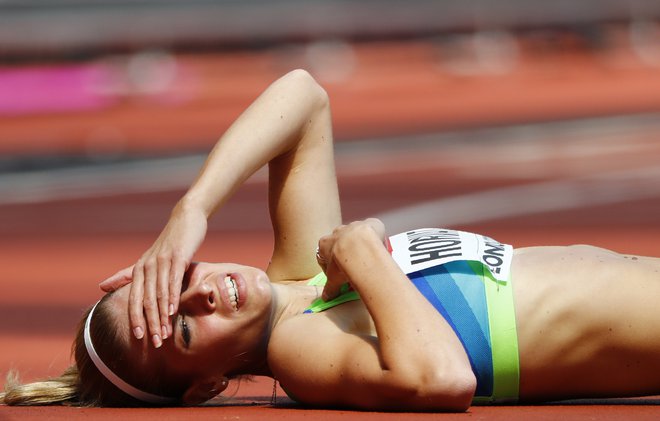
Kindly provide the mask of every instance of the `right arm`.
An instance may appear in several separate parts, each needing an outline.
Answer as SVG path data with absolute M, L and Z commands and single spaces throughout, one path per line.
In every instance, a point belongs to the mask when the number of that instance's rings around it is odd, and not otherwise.
M 341 222 L 338 193 L 335 174 L 330 113 L 327 94 L 306 71 L 297 70 L 287 74 L 272 84 L 247 108 L 218 141 L 192 185 L 174 208 L 165 227 L 155 242 L 136 263 L 130 275 L 124 269 L 101 286 L 107 291 L 132 280 L 129 302 L 129 316 L 134 335 L 140 339 L 147 328 L 155 345 L 159 345 L 161 338 L 171 335 L 170 315 L 177 311 L 183 275 L 206 234 L 208 218 L 235 192 L 246 179 L 265 164 L 269 163 L 269 205 L 275 237 L 275 246 L 268 273 L 272 280 L 294 280 L 312 277 L 320 270 L 314 258 L 314 248 L 319 237 Z

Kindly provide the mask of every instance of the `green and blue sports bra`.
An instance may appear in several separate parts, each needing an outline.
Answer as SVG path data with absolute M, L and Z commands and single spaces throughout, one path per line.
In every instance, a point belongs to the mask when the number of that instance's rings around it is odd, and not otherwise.
M 387 240 L 387 246 L 393 258 L 416 287 L 448 322 L 464 346 L 477 381 L 474 403 L 498 403 L 515 401 L 518 397 L 519 381 L 519 368 L 518 347 L 510 268 L 513 251 L 512 247 L 481 235 L 446 229 L 426 228 L 406 232 L 392 236 Z M 360 299 L 359 294 L 347 284 L 342 286 L 341 294 L 334 299 L 326 302 L 319 298 L 306 309 L 304 313 L 318 313 L 347 302 Z M 309 280 L 309 285 L 325 286 L 326 278 L 324 272 Z

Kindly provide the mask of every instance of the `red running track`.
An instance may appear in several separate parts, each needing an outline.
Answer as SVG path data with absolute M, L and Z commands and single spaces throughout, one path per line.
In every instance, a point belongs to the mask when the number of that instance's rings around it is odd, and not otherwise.
M 180 191 L 77 199 L 0 206 L 3 236 L 0 240 L 0 263 L 2 291 L 0 295 L 0 370 L 3 375 L 9 368 L 17 368 L 26 381 L 58 374 L 70 363 L 68 355 L 74 326 L 84 308 L 99 298 L 97 281 L 132 262 L 155 238 L 157 228 Z M 513 153 L 527 144 L 513 145 L 504 141 L 468 143 L 433 152 L 452 159 L 424 165 L 383 166 L 390 160 L 422 162 L 419 156 L 393 149 L 385 159 L 375 142 L 357 164 L 349 156 L 337 158 L 346 219 L 359 218 L 443 197 L 481 192 L 492 189 L 562 180 L 570 183 L 588 176 L 646 169 L 655 171 L 660 154 L 657 128 L 630 135 L 615 131 L 612 141 L 598 135 L 578 135 L 568 140 L 549 132 L 543 141 L 537 139 L 533 142 L 539 153 L 522 157 Z M 233 402 L 216 402 L 213 407 L 157 409 L 88 409 L 53 407 L 25 408 L 0 407 L 0 419 L 116 419 L 120 417 L 133 419 L 299 419 L 311 417 L 321 420 L 351 419 L 356 420 L 464 418 L 477 419 L 658 419 L 660 400 L 652 398 L 506 407 L 474 407 L 466 414 L 390 414 L 336 410 L 312 410 L 295 406 L 279 391 L 277 406 L 270 406 L 272 381 L 258 378 L 256 382 L 238 385 Z M 660 177 L 644 179 L 641 175 L 625 181 L 625 193 L 634 190 L 644 193 L 634 197 L 622 196 L 603 203 L 585 202 L 572 208 L 537 211 L 493 219 L 484 216 L 458 227 L 480 231 L 518 247 L 526 245 L 588 243 L 632 253 L 660 256 L 660 189 L 656 188 Z M 263 183 L 258 182 L 239 193 L 219 218 L 197 258 L 201 260 L 232 261 L 263 267 L 268 260 L 271 241 L 260 210 L 265 206 Z M 256 210 L 241 230 L 228 228 L 249 210 Z M 359 119 L 359 106 L 338 112 L 351 118 Z M 454 113 L 470 114 L 468 103 Z M 510 150 L 510 155 L 497 158 L 497 151 Z M 479 172 L 475 168 L 497 168 L 497 171 Z M 611 183 L 612 179 L 596 180 L 602 186 Z M 421 100 L 420 109 L 430 105 Z M 613 189 L 612 196 L 624 193 Z

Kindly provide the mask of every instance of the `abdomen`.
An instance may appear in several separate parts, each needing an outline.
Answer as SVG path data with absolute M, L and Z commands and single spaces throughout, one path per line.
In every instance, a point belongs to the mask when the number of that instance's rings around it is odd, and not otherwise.
M 515 250 L 512 269 L 521 365 L 521 398 L 548 399 L 571 397 L 625 396 L 660 392 L 660 336 L 654 332 L 653 326 L 660 326 L 660 310 L 657 303 L 660 292 L 660 267 L 659 260 L 620 255 L 611 251 L 591 246 L 572 246 L 568 247 L 539 247 Z

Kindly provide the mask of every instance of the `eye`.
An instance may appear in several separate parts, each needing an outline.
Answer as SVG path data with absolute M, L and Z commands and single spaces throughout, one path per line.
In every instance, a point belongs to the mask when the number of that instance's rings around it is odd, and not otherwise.
M 190 331 L 188 326 L 183 316 L 180 316 L 180 322 L 181 332 L 182 338 L 187 349 L 190 345 Z

